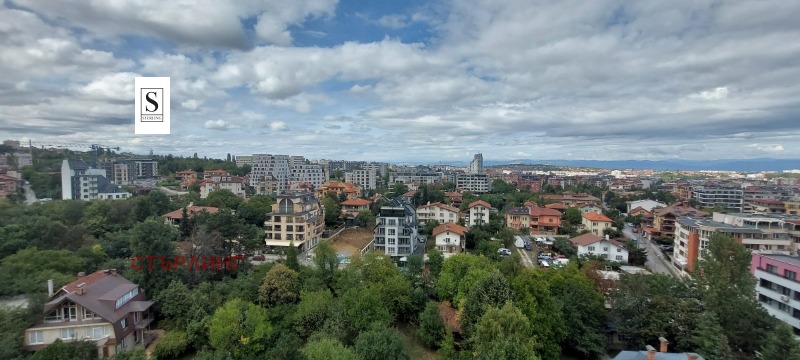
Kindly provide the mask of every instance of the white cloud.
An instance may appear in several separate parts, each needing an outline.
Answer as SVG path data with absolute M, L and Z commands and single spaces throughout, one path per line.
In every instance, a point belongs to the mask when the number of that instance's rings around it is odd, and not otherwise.
M 200 101 L 193 99 L 192 99 L 181 102 L 181 106 L 186 109 L 189 110 L 196 110 L 200 107 L 201 103 Z
M 387 15 L 381 17 L 376 21 L 379 25 L 393 29 L 400 29 L 408 26 L 407 17 L 403 15 L 397 14 Z
M 230 124 L 226 121 L 219 119 L 215 120 L 207 120 L 204 125 L 204 128 L 208 129 L 217 130 L 226 130 L 230 128 Z
M 693 99 L 708 100 L 717 100 L 724 99 L 728 97 L 729 91 L 727 87 L 718 87 L 714 89 L 709 91 L 703 91 L 698 93 L 692 94 L 689 97 Z
M 777 144 L 762 144 L 757 143 L 748 145 L 746 146 L 760 151 L 768 153 L 780 153 L 784 151 L 784 149 L 783 145 Z
M 289 129 L 287 127 L 284 121 L 274 121 L 269 124 L 269 128 L 273 131 L 285 131 Z

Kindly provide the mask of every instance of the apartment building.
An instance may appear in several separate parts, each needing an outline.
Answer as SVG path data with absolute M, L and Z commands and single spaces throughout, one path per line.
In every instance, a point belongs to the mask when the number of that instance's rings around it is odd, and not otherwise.
M 249 175 L 246 183 L 250 183 L 254 190 L 255 194 L 262 195 L 269 195 L 273 196 L 279 193 L 279 182 L 274 176 L 270 175 Z
M 654 232 L 657 236 L 673 238 L 675 234 L 675 223 L 679 217 L 706 217 L 707 214 L 699 210 L 682 203 L 678 203 L 664 208 L 659 208 L 654 210 L 653 228 L 658 232 Z
M 743 191 L 741 188 L 709 186 L 697 186 L 692 188 L 692 198 L 698 202 L 702 208 L 712 208 L 716 206 L 720 206 L 729 210 L 739 212 L 743 211 Z
M 254 156 L 235 156 L 234 162 L 235 161 L 237 167 L 241 167 L 249 165 L 252 166 L 253 164 Z
M 483 225 L 488 224 L 492 207 L 489 203 L 481 200 L 478 200 L 473 202 L 468 205 L 468 216 L 466 220 L 466 223 L 470 228 L 477 225 Z
M 788 232 L 768 222 L 762 223 L 762 229 L 751 225 L 739 226 L 706 218 L 698 218 L 680 217 L 676 223 L 674 246 L 673 263 L 678 269 L 688 274 L 696 269 L 698 262 L 703 258 L 703 252 L 708 246 L 710 237 L 716 232 L 722 233 L 731 236 L 737 242 L 742 244 L 754 253 L 764 252 L 789 254 L 792 247 L 792 239 Z M 733 223 L 738 220 L 730 218 L 716 217 Z M 738 219 L 749 222 L 753 220 Z M 723 216 L 729 214 L 719 214 Z
M 788 215 L 800 215 L 800 198 L 795 197 L 791 199 L 784 202 L 784 213 Z
M 418 221 L 422 224 L 430 220 L 434 220 L 441 224 L 448 222 L 457 222 L 460 218 L 460 213 L 458 208 L 440 202 L 432 203 L 428 202 L 427 204 L 417 207 L 416 212 Z
M 18 193 L 22 188 L 22 182 L 21 177 L 18 172 L 0 169 L 0 197 L 5 197 L 14 194 Z
M 791 189 L 782 187 L 772 186 L 747 186 L 743 188 L 743 212 L 751 212 L 758 211 L 754 208 L 759 205 L 760 202 L 762 205 L 764 200 L 773 201 L 777 201 L 790 200 L 793 193 Z
M 592 234 L 600 236 L 604 235 L 604 231 L 607 229 L 617 230 L 613 225 L 613 220 L 609 218 L 601 213 L 597 212 L 587 212 L 582 215 L 582 229 L 587 230 Z
M 374 168 L 369 170 L 355 170 L 349 171 L 345 173 L 345 180 L 346 182 L 355 184 L 365 190 L 374 190 L 377 188 L 378 180 L 378 173 Z
M 150 159 L 109 159 L 98 163 L 98 168 L 104 170 L 106 178 L 115 184 L 120 185 L 127 185 L 132 184 L 137 180 L 158 178 L 158 161 Z
M 553 235 L 557 234 L 561 219 L 561 214 L 558 210 L 539 207 L 534 204 L 524 207 L 515 207 L 508 210 L 505 217 L 507 227 L 517 230 L 527 228 L 531 234 L 546 234 Z
M 348 172 L 356 170 L 375 170 L 377 176 L 383 177 L 387 175 L 389 171 L 389 167 L 387 163 L 381 162 L 350 161 L 329 161 L 327 164 L 328 173 L 332 173 L 336 171 Z
M 150 311 L 153 302 L 147 300 L 143 289 L 124 278 L 113 269 L 106 269 L 87 275 L 79 272 L 78 279 L 64 286 L 54 294 L 52 280 L 48 282 L 49 295 L 44 307 L 44 316 L 36 321 L 33 325 L 25 330 L 24 345 L 27 350 L 36 351 L 43 349 L 58 339 L 65 342 L 82 341 L 89 342 L 96 346 L 98 358 L 103 359 L 133 349 L 136 345 L 145 346 L 154 338 L 150 332 L 150 326 L 154 318 Z
M 759 199 L 754 199 L 750 205 L 751 212 L 758 213 L 776 213 L 781 214 L 785 212 L 785 207 L 784 202 L 779 200 Z
M 432 230 L 432 237 L 434 237 L 436 247 L 443 255 L 446 258 L 463 252 L 465 248 L 466 235 L 469 230 L 465 227 L 452 222 L 448 222 L 439 225 Z
M 27 166 L 32 166 L 33 164 L 32 158 L 32 154 L 31 154 L 27 152 L 15 152 L 13 155 L 17 162 L 17 167 L 20 168 Z
M 456 189 L 459 191 L 469 191 L 473 193 L 486 193 L 492 191 L 492 179 L 489 174 L 475 173 L 471 173 L 467 174 L 458 174 L 456 177 Z
M 765 213 L 761 214 L 747 213 L 732 213 L 728 214 L 718 213 L 714 213 L 712 218 L 716 221 L 740 227 L 747 227 L 759 229 L 772 236 L 774 241 L 765 244 L 765 247 L 745 245 L 755 251 L 770 251 L 788 253 L 793 255 L 800 254 L 800 216 L 783 214 L 773 214 Z
M 257 154 L 253 154 L 251 159 L 252 163 L 251 174 L 251 182 L 254 179 L 269 179 L 271 176 L 276 181 L 277 189 L 276 194 L 281 194 L 287 190 L 291 174 L 288 155 Z M 251 183 L 250 186 L 255 186 L 255 183 Z
M 800 336 L 800 281 L 797 280 L 800 273 L 800 258 L 792 256 L 773 254 L 765 254 L 753 253 L 750 270 L 756 279 L 756 295 L 758 301 L 770 315 L 791 326 L 796 336 Z
M 315 189 L 327 181 L 327 176 L 320 165 L 312 164 L 307 164 L 295 161 L 291 168 L 290 184 L 311 184 Z
M 473 159 L 470 164 L 469 168 L 469 172 L 472 173 L 483 173 L 484 169 L 483 168 L 483 157 L 481 153 L 477 153 L 479 154 L 475 154 Z
M 62 189 L 62 199 L 66 200 L 79 199 L 85 201 L 89 201 L 99 199 L 127 199 L 132 195 L 124 190 L 112 183 L 105 177 L 106 171 L 100 169 L 90 168 L 84 161 L 78 160 L 68 160 L 66 159 L 62 161 L 61 175 Z
M 390 184 L 395 184 L 397 181 L 407 185 L 414 183 L 421 184 L 431 184 L 443 182 L 444 175 L 440 172 L 420 171 L 401 171 L 390 173 Z
M 376 221 L 377 225 L 374 229 L 373 249 L 380 252 L 397 259 L 401 257 L 411 255 L 414 251 L 419 240 L 418 233 L 418 223 L 416 210 L 411 203 L 401 197 L 390 200 L 386 206 L 382 206 Z
M 655 208 L 664 208 L 668 205 L 654 200 L 644 199 L 645 200 L 629 201 L 627 203 L 627 213 L 631 213 L 633 209 L 640 208 L 648 212 L 652 213 Z
M 324 230 L 324 209 L 312 192 L 279 194 L 276 203 L 272 205 L 272 211 L 266 215 L 265 226 L 265 242 L 268 247 L 288 247 L 291 243 L 302 251 L 309 251 L 318 244 Z

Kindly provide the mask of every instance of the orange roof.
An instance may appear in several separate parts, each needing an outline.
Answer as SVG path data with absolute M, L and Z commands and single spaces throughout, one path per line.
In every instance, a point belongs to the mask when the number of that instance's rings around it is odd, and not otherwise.
M 463 197 L 463 194 L 456 192 L 445 192 L 445 196 L 448 197 Z
M 193 170 L 182 170 L 184 171 L 179 171 L 175 173 L 177 174 L 196 174 L 197 172 Z
M 558 210 L 546 208 L 536 206 L 534 207 L 530 207 L 529 210 L 529 214 L 532 216 L 556 216 L 560 217 L 562 215 L 561 214 Z
M 492 208 L 492 206 L 487 202 L 482 200 L 478 200 L 469 204 L 469 208 L 480 205 L 485 207 L 488 208 Z
M 408 197 L 413 197 L 416 193 L 416 191 L 412 190 L 410 191 L 409 191 L 403 194 L 403 196 Z
M 546 204 L 545 207 L 549 209 L 561 209 L 565 210 L 569 207 L 560 203 L 552 203 L 550 204 Z
M 187 215 L 190 217 L 202 212 L 205 211 L 212 214 L 217 212 L 220 210 L 216 207 L 200 206 L 188 206 L 187 209 Z M 162 217 L 173 219 L 178 219 L 182 218 L 182 209 L 178 209 L 172 212 L 162 215 Z
M 212 174 L 226 174 L 227 172 L 227 171 L 220 169 L 217 169 L 213 170 L 206 170 L 205 173 Z
M 434 228 L 432 232 L 432 237 L 447 231 L 456 233 L 457 234 L 463 236 L 468 232 L 468 229 L 465 227 L 452 222 L 448 222 L 438 226 Z
M 601 213 L 593 212 L 588 212 L 583 214 L 583 217 L 591 221 L 612 222 L 614 221 Z
M 349 199 L 340 203 L 340 205 L 345 206 L 362 206 L 369 205 L 373 202 L 372 201 L 364 199 Z

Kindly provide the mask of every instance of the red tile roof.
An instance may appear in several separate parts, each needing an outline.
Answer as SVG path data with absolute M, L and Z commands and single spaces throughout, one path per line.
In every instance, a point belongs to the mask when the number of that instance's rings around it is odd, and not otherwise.
M 556 216 L 560 217 L 562 213 L 558 211 L 558 210 L 540 207 L 530 207 L 530 212 L 528 213 L 532 216 Z
M 482 200 L 478 200 L 473 202 L 468 205 L 469 208 L 480 205 L 485 207 L 488 208 L 492 208 L 492 206 L 487 202 Z
M 602 214 L 595 212 L 589 212 L 583 214 L 583 217 L 591 221 L 612 222 L 613 222 L 613 220 Z
M 190 217 L 202 212 L 205 211 L 212 214 L 218 212 L 219 209 L 215 207 L 201 206 L 188 206 L 187 209 L 187 215 Z M 178 209 L 172 212 L 162 215 L 162 217 L 173 219 L 182 219 L 182 209 Z
M 468 230 L 467 228 L 452 222 L 448 222 L 438 226 L 434 228 L 432 232 L 432 236 L 435 236 L 444 232 L 448 231 L 453 232 L 462 236 L 464 236 Z
M 569 207 L 560 203 L 552 203 L 550 204 L 546 204 L 545 207 L 549 209 L 561 209 L 565 210 Z
M 585 246 L 599 241 L 604 240 L 604 237 L 591 233 L 587 233 L 570 239 L 571 243 L 581 246 Z
M 373 202 L 372 201 L 364 199 L 349 199 L 340 203 L 340 205 L 345 206 L 362 206 L 369 205 Z
M 459 209 L 455 207 L 439 202 L 434 202 L 436 203 L 432 203 L 424 205 L 419 206 L 418 209 L 426 208 L 431 207 L 437 207 L 454 212 L 458 213 Z

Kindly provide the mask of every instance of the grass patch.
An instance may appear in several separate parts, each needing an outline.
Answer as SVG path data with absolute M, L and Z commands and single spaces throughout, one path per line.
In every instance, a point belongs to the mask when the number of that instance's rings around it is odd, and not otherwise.
M 406 351 L 411 359 L 420 360 L 438 360 L 440 358 L 437 352 L 426 347 L 416 336 L 414 327 L 407 324 L 401 324 L 397 327 L 400 333 L 400 339 Z

